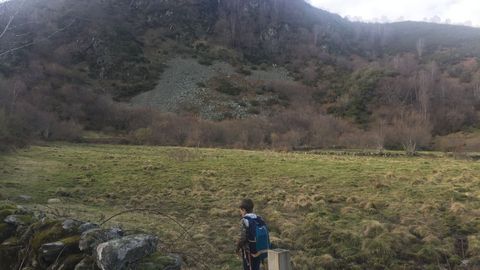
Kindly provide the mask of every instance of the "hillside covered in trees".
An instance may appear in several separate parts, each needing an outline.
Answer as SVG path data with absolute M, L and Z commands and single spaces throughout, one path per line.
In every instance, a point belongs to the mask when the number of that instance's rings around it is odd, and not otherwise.
M 480 28 L 413 22 L 382 24 L 353 23 L 338 16 L 313 7 L 301 0 L 179 0 L 159 1 L 137 0 L 76 1 L 30 0 L 12 0 L 0 4 L 0 149 L 26 145 L 33 140 L 82 140 L 82 131 L 97 131 L 122 137 L 125 143 L 171 145 L 290 149 L 295 148 L 357 148 L 402 149 L 412 152 L 419 149 L 431 149 L 449 151 L 479 151 L 480 139 L 476 134 L 480 104 Z M 169 99 L 169 106 L 144 106 L 133 101 L 155 89 L 161 99 Z M 170 87 L 179 80 L 192 77 L 194 72 L 200 79 L 177 82 L 188 91 L 188 98 L 174 99 L 164 94 L 177 91 Z M 154 104 L 166 104 L 160 100 Z

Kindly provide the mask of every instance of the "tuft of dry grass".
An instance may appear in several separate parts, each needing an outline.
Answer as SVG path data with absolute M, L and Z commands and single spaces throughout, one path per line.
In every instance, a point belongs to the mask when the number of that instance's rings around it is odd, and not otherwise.
M 386 230 L 385 226 L 378 221 L 374 220 L 367 220 L 362 222 L 362 226 L 363 234 L 365 237 L 373 238 L 379 235 L 385 231 Z
M 456 215 L 464 214 L 466 212 L 466 208 L 464 204 L 457 202 L 453 202 L 455 203 L 452 203 L 449 209 L 450 212 Z

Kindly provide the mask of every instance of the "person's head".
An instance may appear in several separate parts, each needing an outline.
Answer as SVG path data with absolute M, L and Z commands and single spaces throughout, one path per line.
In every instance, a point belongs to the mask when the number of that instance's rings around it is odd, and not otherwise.
M 250 199 L 243 199 L 240 204 L 239 208 L 242 215 L 243 216 L 248 213 L 252 213 L 253 211 L 254 205 L 252 200 Z

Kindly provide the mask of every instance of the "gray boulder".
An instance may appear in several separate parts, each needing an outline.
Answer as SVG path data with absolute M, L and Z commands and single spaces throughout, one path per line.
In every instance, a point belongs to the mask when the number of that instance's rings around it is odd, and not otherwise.
M 52 199 L 48 199 L 47 203 L 50 204 L 60 204 L 62 201 L 60 199 L 56 198 L 50 198 Z
M 34 216 L 36 219 L 41 220 L 45 218 L 46 218 L 46 214 L 44 212 L 38 211 L 36 212 L 34 212 Z
M 79 232 L 82 233 L 86 232 L 87 231 L 92 229 L 99 228 L 99 225 L 93 223 L 87 222 L 88 223 L 83 223 L 83 224 L 79 226 Z
M 40 247 L 39 252 L 39 259 L 41 259 L 42 263 L 46 263 L 47 264 L 55 262 L 56 259 L 59 255 L 64 249 L 65 248 L 65 244 L 59 241 L 57 242 L 56 242 L 44 244 Z
M 16 226 L 19 225 L 23 224 L 24 223 L 20 221 L 17 215 L 11 215 L 7 216 L 4 220 L 5 223 Z
M 62 222 L 62 228 L 67 231 L 74 231 L 78 229 L 83 223 L 79 221 L 71 219 L 67 219 Z
M 20 215 L 26 215 L 33 216 L 33 212 L 31 210 L 24 206 L 18 205 L 17 206 L 15 212 L 15 214 Z
M 123 236 L 123 232 L 118 228 L 106 229 L 95 228 L 87 231 L 83 232 L 80 238 L 79 247 L 80 251 L 91 251 L 95 249 L 99 244 L 112 240 L 121 238 Z
M 99 268 L 103 270 L 122 270 L 134 264 L 144 257 L 149 255 L 155 252 L 158 240 L 155 236 L 143 234 L 139 234 L 135 235 L 130 235 L 122 238 L 109 241 L 101 244 L 97 246 L 95 254 L 96 262 Z
M 19 195 L 18 198 L 18 200 L 23 201 L 31 201 L 32 197 L 28 195 Z
M 27 215 L 8 215 L 4 220 L 5 223 L 15 226 L 25 225 L 31 223 L 32 221 L 32 217 Z
M 45 269 L 53 263 L 57 263 L 49 269 L 73 269 L 76 264 L 80 261 L 83 256 L 80 253 L 78 246 L 80 236 L 76 235 L 75 236 L 67 237 L 59 240 L 55 242 L 48 243 L 41 245 L 38 251 L 38 262 L 40 263 L 41 269 Z M 59 260 L 61 257 L 66 259 Z

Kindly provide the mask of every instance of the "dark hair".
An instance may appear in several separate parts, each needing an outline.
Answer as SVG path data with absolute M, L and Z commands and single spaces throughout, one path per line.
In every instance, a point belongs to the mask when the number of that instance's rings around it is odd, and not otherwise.
M 250 199 L 243 199 L 240 204 L 239 208 L 242 209 L 244 209 L 247 213 L 251 213 L 253 211 L 254 205 L 253 201 Z

